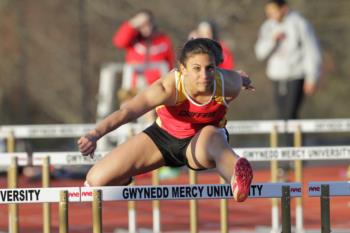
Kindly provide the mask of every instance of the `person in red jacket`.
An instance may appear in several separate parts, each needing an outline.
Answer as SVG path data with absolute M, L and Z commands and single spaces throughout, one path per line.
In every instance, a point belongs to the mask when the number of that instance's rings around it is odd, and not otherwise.
M 220 43 L 221 47 L 222 47 L 224 59 L 222 63 L 218 66 L 221 68 L 226 69 L 230 69 L 230 70 L 234 69 L 234 56 L 233 54 L 227 46 L 219 37 L 219 30 L 215 22 L 211 20 L 202 20 L 198 25 L 196 29 L 189 33 L 189 39 L 194 38 L 199 38 L 197 37 L 203 38 L 207 38 L 212 39 Z
M 140 66 L 134 70 L 133 76 L 131 82 L 131 87 L 134 88 L 140 86 L 137 82 L 137 78 L 143 77 L 146 85 L 149 85 L 161 77 L 161 71 L 156 67 L 152 67 L 152 63 L 164 62 L 168 65 L 167 70 L 172 69 L 174 64 L 174 54 L 171 39 L 165 34 L 158 30 L 152 12 L 148 10 L 140 10 L 130 19 L 122 23 L 113 38 L 113 44 L 118 48 L 126 50 L 125 59 L 125 64 L 139 64 Z
M 150 85 L 174 67 L 174 55 L 172 41 L 167 35 L 159 31 L 155 22 L 154 16 L 151 11 L 143 9 L 139 11 L 131 18 L 123 22 L 113 37 L 113 43 L 117 48 L 126 50 L 125 59 L 125 63 L 131 65 L 135 65 L 130 73 L 131 75 L 130 80 L 127 75 L 124 74 L 123 81 L 123 88 L 118 91 L 118 95 L 119 101 L 123 103 L 129 100 L 141 90 Z M 172 178 L 178 175 L 180 169 L 168 169 L 164 168 L 160 170 L 160 177 Z M 151 111 L 139 121 L 153 122 L 155 118 L 155 111 Z M 161 63 L 164 67 L 160 67 Z

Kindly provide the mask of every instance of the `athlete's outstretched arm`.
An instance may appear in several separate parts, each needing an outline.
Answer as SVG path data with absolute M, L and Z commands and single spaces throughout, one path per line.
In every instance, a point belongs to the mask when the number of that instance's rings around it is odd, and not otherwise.
M 252 85 L 249 76 L 243 71 L 222 70 L 220 71 L 224 74 L 225 86 L 225 97 L 227 102 L 230 102 L 237 98 L 241 90 L 241 89 L 250 90 L 254 91 L 255 89 Z
M 95 129 L 90 132 L 86 135 L 81 137 L 78 141 L 79 149 L 83 155 L 87 155 L 92 154 L 96 147 L 96 141 L 103 136 L 108 133 L 116 129 L 122 125 L 137 119 L 138 117 L 160 105 L 165 104 L 170 104 L 175 101 L 175 84 L 174 73 L 170 72 L 164 77 L 160 79 L 130 100 L 125 103 L 121 105 L 120 109 L 114 112 L 109 115 L 103 120 L 96 124 Z

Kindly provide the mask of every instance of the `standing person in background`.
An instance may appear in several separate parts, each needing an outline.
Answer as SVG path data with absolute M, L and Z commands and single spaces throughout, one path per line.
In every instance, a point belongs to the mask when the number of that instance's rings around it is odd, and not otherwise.
M 125 63 L 128 64 L 139 65 L 134 71 L 130 80 L 123 79 L 123 81 L 131 82 L 130 89 L 122 89 L 118 91 L 119 102 L 124 102 L 132 98 L 139 91 L 159 79 L 162 74 L 161 73 L 160 67 L 151 66 L 151 62 L 153 64 L 162 62 L 167 64 L 167 71 L 171 70 L 174 65 L 174 55 L 172 41 L 167 35 L 159 31 L 158 29 L 152 12 L 148 10 L 140 10 L 131 18 L 123 23 L 113 37 L 113 43 L 118 48 L 126 50 Z M 159 173 L 160 179 L 165 179 L 179 176 L 180 170 L 174 168 L 165 167 L 161 168 Z M 143 120 L 149 123 L 154 121 L 155 115 L 154 111 L 151 111 L 147 114 L 146 114 Z
M 172 69 L 174 65 L 174 57 L 173 46 L 170 38 L 165 34 L 159 31 L 156 25 L 154 17 L 151 11 L 143 9 L 139 11 L 131 18 L 123 22 L 113 37 L 113 43 L 117 48 L 126 50 L 125 59 L 125 64 L 135 65 L 133 69 L 130 77 L 123 77 L 123 82 L 127 82 L 128 84 L 123 83 L 123 86 L 127 86 L 127 89 L 120 89 L 118 92 L 119 102 L 124 102 L 136 95 L 138 91 L 153 83 L 162 76 L 160 67 L 155 67 L 154 64 L 166 63 L 166 72 Z M 148 122 L 154 121 L 154 115 L 151 111 L 144 119 Z
M 268 19 L 262 24 L 255 47 L 255 51 L 256 55 L 259 60 L 267 60 L 267 77 L 273 81 L 274 95 L 278 112 L 278 118 L 285 120 L 298 118 L 299 112 L 304 95 L 310 96 L 315 93 L 320 74 L 321 60 L 322 60 L 318 42 L 313 29 L 307 20 L 298 13 L 289 9 L 286 0 L 269 0 L 265 6 L 265 12 Z
M 219 67 L 225 69 L 234 69 L 234 56 L 233 54 L 223 41 L 220 40 L 219 33 L 219 29 L 217 25 L 214 21 L 210 20 L 204 20 L 200 22 L 195 30 L 191 31 L 189 35 L 189 39 L 194 38 L 207 38 L 212 39 L 220 43 L 221 46 L 223 51 L 223 61 L 220 65 Z
M 139 64 L 144 65 L 142 69 L 136 70 L 131 80 L 132 88 L 136 88 L 138 84 L 137 76 L 143 76 L 147 85 L 151 84 L 155 81 L 160 78 L 161 74 L 159 69 L 152 67 L 148 67 L 147 64 L 159 62 L 166 62 L 168 66 L 168 70 L 172 69 L 174 65 L 174 55 L 172 41 L 167 35 L 159 31 L 156 25 L 154 17 L 152 12 L 148 10 L 140 10 L 130 19 L 122 23 L 113 38 L 113 44 L 120 49 L 125 49 L 126 52 L 125 57 L 125 64 Z

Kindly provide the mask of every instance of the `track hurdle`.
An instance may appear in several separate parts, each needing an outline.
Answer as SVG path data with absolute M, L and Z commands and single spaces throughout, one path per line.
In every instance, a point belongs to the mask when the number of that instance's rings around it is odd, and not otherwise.
M 321 211 L 321 217 L 320 215 L 321 223 L 321 232 L 324 233 L 330 233 L 331 231 L 330 216 L 330 197 L 335 196 L 350 196 L 350 182 L 348 181 L 339 181 L 329 182 L 324 181 L 320 182 L 309 182 L 308 187 L 308 195 L 311 197 L 320 197 Z
M 102 233 L 102 201 L 138 201 L 169 200 L 216 199 L 232 199 L 232 192 L 229 185 L 215 184 L 208 185 L 171 185 L 149 186 L 126 186 L 104 187 L 71 187 L 37 188 L 0 189 L 0 204 L 48 203 L 59 202 L 59 233 L 67 233 L 69 229 L 68 218 L 68 202 L 92 202 L 92 207 L 93 233 Z M 251 185 L 249 198 L 281 198 L 282 204 L 282 233 L 291 233 L 290 208 L 290 198 L 301 196 L 301 183 L 256 183 Z
M 50 165 L 59 166 L 63 166 L 86 165 L 94 165 L 95 161 L 101 159 L 107 152 L 96 152 L 93 160 L 88 156 L 82 156 L 81 153 L 74 151 L 70 152 L 34 152 L 32 156 L 32 162 L 33 166 L 42 166 L 42 188 L 50 188 L 50 173 L 49 171 Z M 43 233 L 51 233 L 51 204 L 48 202 L 43 202 Z M 98 208 L 97 206 L 93 208 Z
M 341 159 L 345 160 L 350 159 L 350 146 L 321 146 L 319 147 L 290 147 L 268 148 L 239 148 L 235 149 L 236 152 L 247 159 L 252 162 L 257 161 L 269 161 L 273 160 L 278 161 L 292 161 L 315 160 L 328 160 Z M 302 223 L 303 221 L 302 210 L 300 205 L 301 201 L 296 203 L 296 224 L 300 224 L 295 228 L 299 227 L 297 232 L 304 232 Z
M 33 153 L 33 165 L 43 165 L 44 158 L 48 156 L 52 165 L 73 165 L 92 164 L 95 162 L 88 157 L 81 156 L 79 152 L 40 152 L 38 153 Z M 198 225 L 197 206 L 197 199 L 190 199 L 190 232 L 198 232 L 197 223 Z M 221 231 L 228 231 L 228 216 L 227 199 L 220 199 L 220 213 L 221 217 L 220 219 Z M 154 232 L 160 232 L 160 224 L 159 201 L 154 199 L 153 204 L 153 228 Z M 135 232 L 137 227 L 136 224 L 136 219 L 135 204 L 132 199 L 129 203 L 129 232 Z M 96 152 L 95 155 L 96 160 L 102 158 L 105 152 Z M 278 210 L 274 212 L 274 216 L 279 219 Z M 275 198 L 277 207 L 278 209 L 278 199 Z M 281 225 L 277 225 L 278 230 Z M 239 154 L 244 152 L 240 151 L 239 150 Z M 153 180 L 153 184 L 158 185 L 154 182 Z M 263 161 L 267 161 L 266 159 Z M 193 177 L 196 178 L 196 176 Z M 155 179 L 155 177 L 152 178 Z
M 99 151 L 95 152 L 93 160 L 88 156 L 82 156 L 80 152 L 72 151 L 70 152 L 34 152 L 32 156 L 33 162 L 31 163 L 35 166 L 42 166 L 43 174 L 42 178 L 43 188 L 49 187 L 50 178 L 48 169 L 50 165 L 59 166 L 90 165 L 92 165 L 97 161 L 101 159 L 108 152 Z M 136 232 L 137 227 L 136 220 L 136 206 L 134 201 L 128 201 L 129 231 L 132 232 Z M 161 232 L 160 225 L 160 205 L 159 200 L 152 201 L 153 209 L 153 232 Z M 45 233 L 50 233 L 50 203 L 43 203 L 43 222 L 44 220 L 43 231 Z M 152 185 L 159 185 L 158 172 L 156 169 L 152 174 Z
M 278 133 L 284 133 L 286 129 L 286 122 L 282 120 L 261 120 L 263 121 L 251 120 L 253 121 L 247 120 L 249 121 L 228 121 L 226 127 L 230 135 L 236 135 L 259 134 L 264 134 L 269 135 L 270 140 L 270 147 L 274 148 L 278 146 Z M 279 218 L 278 199 L 272 197 L 271 201 L 272 203 L 271 216 L 271 224 L 272 232 L 279 233 Z M 228 227 L 227 212 L 228 208 L 226 199 L 220 200 L 221 212 L 221 233 L 228 233 Z M 271 182 L 278 182 L 278 160 L 271 160 L 270 164 Z M 226 183 L 221 177 L 221 183 Z M 190 232 L 194 233 L 197 231 L 192 231 Z
M 96 201 L 93 197 L 93 193 L 97 190 L 102 191 L 102 197 L 101 201 L 136 201 L 169 200 L 187 200 L 210 199 L 228 199 L 232 198 L 232 194 L 230 186 L 221 184 L 215 185 L 216 184 L 202 185 L 197 184 L 195 185 L 171 185 L 149 186 L 125 186 L 103 187 L 81 187 L 81 202 L 87 202 Z M 282 202 L 281 210 L 282 216 L 282 233 L 291 233 L 290 206 L 290 198 L 296 197 L 300 197 L 302 188 L 300 183 L 256 183 L 251 185 L 249 197 L 252 198 L 281 198 Z M 98 212 L 93 214 L 93 219 L 101 219 L 101 216 L 95 216 L 101 214 Z M 101 228 L 100 226 L 95 228 Z
M 294 133 L 294 147 L 302 147 L 302 133 L 321 133 L 350 132 L 350 119 L 309 119 L 307 120 L 288 120 L 286 123 L 286 129 L 288 133 Z M 303 203 L 301 198 L 296 198 L 296 212 L 298 217 L 296 219 L 296 228 L 298 232 L 303 232 L 303 206 L 302 208 Z M 302 182 L 302 174 L 303 166 L 302 161 L 298 159 L 294 161 L 295 167 L 295 182 Z

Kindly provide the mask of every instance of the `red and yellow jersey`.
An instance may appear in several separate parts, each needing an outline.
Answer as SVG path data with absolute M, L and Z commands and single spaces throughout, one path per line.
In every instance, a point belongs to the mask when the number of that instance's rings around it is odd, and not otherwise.
M 185 138 L 193 136 L 206 125 L 213 125 L 219 127 L 225 127 L 226 123 L 226 114 L 228 106 L 224 97 L 224 84 L 223 75 L 218 71 L 215 77 L 213 92 L 212 96 L 207 103 L 200 104 L 194 101 L 186 92 L 184 87 L 183 76 L 177 71 L 175 71 L 176 90 L 177 92 L 176 104 L 173 106 L 168 106 L 162 105 L 157 107 L 156 111 L 158 116 L 156 121 L 159 126 L 173 136 L 179 138 Z

